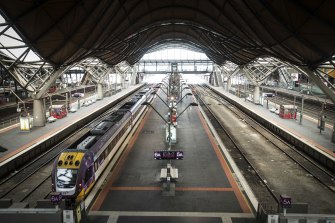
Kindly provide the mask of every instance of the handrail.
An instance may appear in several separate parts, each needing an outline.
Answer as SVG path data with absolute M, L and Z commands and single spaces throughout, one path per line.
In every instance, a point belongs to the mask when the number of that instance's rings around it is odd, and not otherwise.
M 11 119 L 0 122 L 0 129 L 3 129 L 12 125 L 14 125 L 20 122 L 20 117 L 14 117 L 16 118 L 11 118 Z

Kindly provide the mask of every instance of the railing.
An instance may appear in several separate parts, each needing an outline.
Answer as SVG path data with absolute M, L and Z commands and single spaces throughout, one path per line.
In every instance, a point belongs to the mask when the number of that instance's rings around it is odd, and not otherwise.
M 16 124 L 20 122 L 20 117 L 16 117 L 14 118 L 0 122 L 0 129 L 4 129 L 5 128 Z

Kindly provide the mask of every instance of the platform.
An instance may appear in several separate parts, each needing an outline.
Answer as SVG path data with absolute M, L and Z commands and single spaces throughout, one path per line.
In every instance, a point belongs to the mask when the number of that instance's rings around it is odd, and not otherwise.
M 297 120 L 293 119 L 284 119 L 273 113 L 269 110 L 276 105 L 269 103 L 269 109 L 266 108 L 266 103 L 264 100 L 264 105 L 257 105 L 249 101 L 244 98 L 239 98 L 233 94 L 229 93 L 221 87 L 214 87 L 212 86 L 210 87 L 216 90 L 247 108 L 267 119 L 289 132 L 290 132 L 299 138 L 303 138 L 307 142 L 315 146 L 333 156 L 335 156 L 335 143 L 331 142 L 333 127 L 329 125 L 325 125 L 325 131 L 320 132 L 320 131 L 317 127 L 318 120 L 317 120 L 306 115 L 303 115 L 302 123 L 300 124 L 298 116 Z
M 84 117 L 98 110 L 106 105 L 111 103 L 121 97 L 141 86 L 142 85 L 134 85 L 127 88 L 109 97 L 105 97 L 103 100 L 99 100 L 95 103 L 91 105 L 86 107 L 82 107 L 74 113 L 68 113 L 67 117 L 61 119 L 57 119 L 57 121 L 52 123 L 48 123 L 43 127 L 34 127 L 31 131 L 27 132 L 23 132 L 19 129 L 19 125 L 17 124 L 7 128 L 0 130 L 0 146 L 8 150 L 4 152 L 0 152 L 0 163 L 13 156 L 31 147 L 61 131 L 65 128 L 71 124 L 80 120 Z
M 325 95 L 321 95 L 321 98 L 320 96 L 316 96 L 309 94 L 303 94 L 297 90 L 291 90 L 283 88 L 277 87 L 261 86 L 261 88 L 265 89 L 270 92 L 277 92 L 284 93 L 284 94 L 296 96 L 297 98 L 301 98 L 302 96 L 306 99 L 316 102 L 320 102 L 320 100 L 325 101 Z M 328 104 L 332 104 L 334 103 L 330 100 L 328 99 L 326 100 Z
M 144 119 L 117 165 L 111 173 L 110 177 L 104 185 L 100 193 L 89 209 L 89 217 L 92 222 L 133 222 L 135 218 L 137 222 L 253 222 L 254 217 L 248 200 L 239 187 L 226 161 L 209 130 L 198 108 L 191 107 L 178 118 L 177 137 L 177 143 L 171 149 L 184 151 L 184 160 L 171 160 L 171 165 L 178 170 L 178 178 L 175 183 L 175 196 L 164 196 L 162 192 L 161 169 L 166 167 L 170 161 L 164 160 L 155 160 L 153 156 L 155 150 L 165 150 L 168 146 L 165 142 L 165 123 L 151 108 Z M 168 109 L 157 97 L 153 105 L 167 119 Z M 193 100 L 193 96 L 184 99 L 182 103 L 178 104 L 178 110 L 182 111 Z M 161 95 L 162 99 L 167 96 Z

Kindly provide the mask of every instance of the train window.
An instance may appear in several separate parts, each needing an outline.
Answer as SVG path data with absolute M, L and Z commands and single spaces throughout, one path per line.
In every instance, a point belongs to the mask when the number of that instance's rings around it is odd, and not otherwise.
M 93 166 L 90 166 L 87 170 L 86 172 L 84 181 L 86 182 L 91 179 L 91 178 L 93 175 Z
M 96 160 L 94 164 L 95 168 L 95 171 L 97 171 L 98 167 L 98 162 Z
M 60 188 L 74 188 L 76 183 L 78 170 L 72 169 L 57 169 L 57 187 Z
M 102 153 L 99 157 L 98 159 L 100 164 L 100 166 L 103 162 L 105 158 L 104 155 L 104 153 Z

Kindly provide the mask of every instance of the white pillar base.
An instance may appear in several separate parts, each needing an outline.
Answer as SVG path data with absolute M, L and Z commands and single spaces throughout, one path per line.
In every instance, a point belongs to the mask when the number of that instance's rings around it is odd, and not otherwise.
M 254 100 L 253 100 L 255 104 L 260 104 L 260 87 L 259 86 L 255 86 L 254 91 Z
M 33 102 L 33 120 L 34 126 L 40 126 L 38 127 L 45 126 L 46 119 L 45 116 L 46 115 L 44 110 L 43 101 L 42 99 L 35 99 Z

